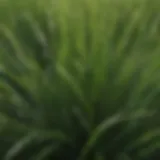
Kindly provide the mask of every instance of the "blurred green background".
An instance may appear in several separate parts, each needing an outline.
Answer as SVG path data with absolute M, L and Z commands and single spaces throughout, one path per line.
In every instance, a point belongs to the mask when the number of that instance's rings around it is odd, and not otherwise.
M 100 160 L 151 160 L 160 158 L 160 105 L 160 77 L 159 73 L 160 69 L 160 0 L 154 0 L 48 0 L 0 0 L 0 159 L 5 160 Z

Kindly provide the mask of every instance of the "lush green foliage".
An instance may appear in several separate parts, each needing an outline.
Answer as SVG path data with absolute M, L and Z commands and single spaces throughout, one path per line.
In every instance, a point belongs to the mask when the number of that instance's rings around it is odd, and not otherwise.
M 160 149 L 160 123 L 159 119 L 160 109 L 160 78 L 159 74 L 160 64 L 160 15 L 159 17 L 160 4 L 159 0 L 54 0 L 28 0 L 24 1 L 20 0 L 0 0 L 0 109 L 1 113 L 0 142 L 0 159 L 11 160 L 48 160 L 52 159 L 59 160 L 107 160 L 145 160 L 158 159 L 157 151 Z

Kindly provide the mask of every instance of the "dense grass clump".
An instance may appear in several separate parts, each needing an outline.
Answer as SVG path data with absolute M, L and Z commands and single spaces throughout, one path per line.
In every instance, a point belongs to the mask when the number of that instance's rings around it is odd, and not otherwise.
M 160 67 L 160 17 L 159 13 L 160 7 L 160 2 L 156 0 L 53 0 L 28 0 L 24 1 L 18 0 L 4 0 L 0 2 L 0 121 L 1 125 L 0 130 L 0 159 L 9 160 L 65 160 L 151 160 L 160 158 L 158 154 L 160 149 L 160 77 L 159 73 Z

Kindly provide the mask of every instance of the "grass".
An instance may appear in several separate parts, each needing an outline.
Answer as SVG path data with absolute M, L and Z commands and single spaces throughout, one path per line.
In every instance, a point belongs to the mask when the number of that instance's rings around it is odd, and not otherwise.
M 50 0 L 46 1 L 42 0 L 26 1 L 15 0 L 14 2 L 7 0 L 0 0 L 0 94 L 1 127 L 0 130 L 0 159 L 9 160 L 48 160 L 53 159 L 86 160 L 90 159 L 95 160 L 150 160 L 159 158 L 158 152 L 160 148 L 159 107 L 160 86 L 159 79 L 160 58 L 159 21 L 159 1 L 137 0 L 91 0 L 60 0 L 56 1 Z

